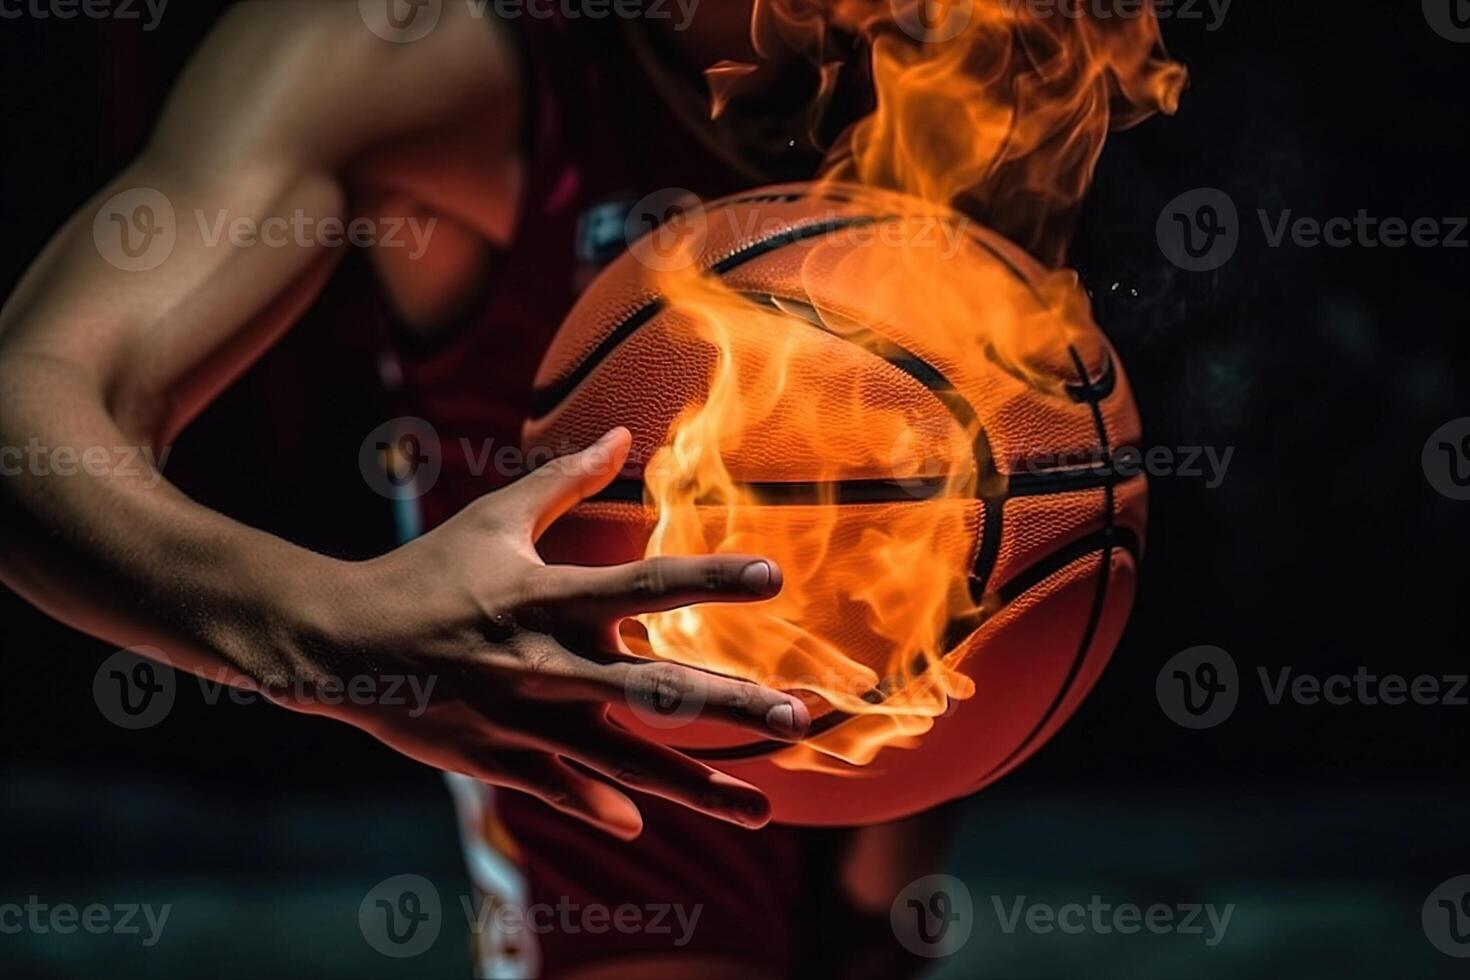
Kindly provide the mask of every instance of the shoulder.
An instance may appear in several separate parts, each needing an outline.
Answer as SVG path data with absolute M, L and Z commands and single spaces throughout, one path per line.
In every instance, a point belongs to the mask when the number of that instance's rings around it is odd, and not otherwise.
M 160 151 L 176 150 L 237 160 L 240 155 L 283 157 L 331 168 L 378 144 L 420 130 L 433 129 L 510 95 L 516 84 L 515 53 L 503 27 L 489 14 L 477 15 L 475 4 L 360 4 L 354 0 L 251 0 L 232 6 L 194 56 L 175 88 L 155 138 Z M 415 14 L 390 21 L 386 12 L 399 6 Z M 414 20 L 432 9 L 438 16 L 414 26 Z M 367 10 L 381 7 L 381 18 Z

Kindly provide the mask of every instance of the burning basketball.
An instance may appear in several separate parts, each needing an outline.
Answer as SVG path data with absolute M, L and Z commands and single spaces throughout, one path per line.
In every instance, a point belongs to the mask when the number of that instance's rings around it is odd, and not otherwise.
M 659 554 L 756 553 L 780 562 L 786 582 L 779 597 L 753 605 L 705 605 L 643 616 L 634 651 L 764 683 L 802 696 L 814 717 L 810 735 L 798 745 L 758 741 L 728 726 L 626 706 L 613 709 L 617 721 L 762 787 L 781 823 L 857 825 L 905 816 L 975 791 L 1015 768 L 1057 732 L 1087 695 L 1118 641 L 1132 603 L 1146 516 L 1146 482 L 1111 463 L 1118 449 L 1137 445 L 1139 420 L 1122 367 L 1093 320 L 1075 275 L 1045 269 L 1017 247 L 955 213 L 902 195 L 828 183 L 772 187 L 692 209 L 669 208 L 661 223 L 604 271 L 580 299 L 556 337 L 538 373 L 534 414 L 523 435 L 528 447 L 581 448 L 615 424 L 628 425 L 634 436 L 628 467 L 603 493 L 569 512 L 540 542 L 547 561 L 605 565 Z

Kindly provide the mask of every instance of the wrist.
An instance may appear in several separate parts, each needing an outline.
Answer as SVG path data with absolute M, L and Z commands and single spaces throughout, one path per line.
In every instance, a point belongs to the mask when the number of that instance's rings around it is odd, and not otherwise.
M 287 675 L 307 684 L 376 675 L 394 664 L 400 664 L 422 637 L 416 634 L 420 620 L 411 614 L 413 600 L 406 590 L 404 572 L 395 552 L 367 560 L 343 560 L 303 550 L 286 575 L 270 578 L 276 621 L 272 628 L 283 653 L 279 660 Z
M 321 678 L 342 672 L 354 641 L 345 623 L 344 597 L 356 595 L 353 581 L 356 563 L 333 558 L 262 534 L 258 539 L 243 544 L 233 560 L 222 563 L 224 599 L 217 608 L 229 611 L 209 616 L 201 624 L 202 639 L 232 667 L 264 690 L 319 682 Z

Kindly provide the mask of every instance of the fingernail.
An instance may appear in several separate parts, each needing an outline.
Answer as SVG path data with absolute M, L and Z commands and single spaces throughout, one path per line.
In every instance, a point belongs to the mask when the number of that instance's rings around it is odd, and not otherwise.
M 756 561 L 747 565 L 741 572 L 739 578 L 740 583 L 750 591 L 759 594 L 763 594 L 769 591 L 772 578 L 772 570 L 770 564 L 765 561 Z
M 769 808 L 765 800 L 758 796 L 717 793 L 711 801 L 709 808 L 735 823 L 751 828 L 758 828 L 765 825 L 769 820 Z
M 770 708 L 765 717 L 765 723 L 770 729 L 783 736 L 794 737 L 800 734 L 796 719 L 794 707 L 789 703 L 783 703 Z
M 763 826 L 770 821 L 770 806 L 764 796 L 752 786 L 725 773 L 715 772 L 710 775 L 707 790 L 700 794 L 699 804 L 707 811 L 745 827 L 755 829 Z
M 637 823 L 627 824 L 620 822 L 609 822 L 604 825 L 605 829 L 613 836 L 625 842 L 635 841 L 641 834 L 644 827 L 640 819 Z
M 731 800 L 731 812 L 739 823 L 747 828 L 758 829 L 764 826 L 769 822 L 770 816 L 767 808 L 762 801 L 754 799 Z

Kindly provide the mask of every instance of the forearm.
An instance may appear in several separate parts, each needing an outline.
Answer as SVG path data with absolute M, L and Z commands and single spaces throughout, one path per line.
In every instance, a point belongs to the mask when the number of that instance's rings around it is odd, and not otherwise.
M 215 677 L 270 684 L 311 671 L 315 641 L 332 614 L 332 586 L 346 574 L 347 566 L 236 522 L 193 501 L 162 477 L 156 466 L 168 452 L 139 433 L 126 431 L 108 410 L 97 384 L 79 366 L 40 356 L 9 352 L 0 355 L 0 546 L 0 581 L 51 615 L 76 628 L 121 646 L 148 645 L 161 648 L 174 664 Z

